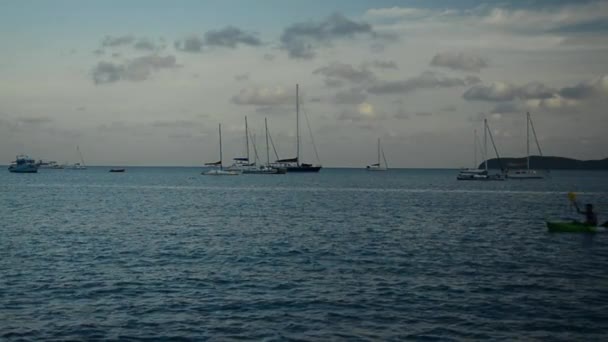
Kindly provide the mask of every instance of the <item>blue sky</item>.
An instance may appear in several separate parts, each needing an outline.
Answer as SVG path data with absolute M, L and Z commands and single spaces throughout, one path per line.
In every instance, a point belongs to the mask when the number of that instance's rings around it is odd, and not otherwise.
M 523 113 L 530 110 L 538 123 L 542 146 L 551 154 L 583 158 L 605 158 L 603 147 L 607 142 L 601 128 L 606 123 L 608 47 L 608 4 L 600 1 L 305 1 L 13 1 L 0 4 L 0 159 L 7 163 L 16 153 L 28 153 L 37 158 L 71 160 L 77 143 L 93 164 L 198 165 L 215 154 L 215 128 L 218 122 L 225 123 L 227 155 L 240 155 L 245 114 L 255 128 L 267 116 L 285 155 L 293 153 L 293 89 L 296 82 L 301 84 L 305 107 L 310 114 L 312 128 L 327 165 L 361 167 L 373 156 L 373 142 L 380 136 L 392 165 L 406 167 L 458 167 L 470 164 L 470 134 L 484 116 L 491 120 L 503 155 L 522 155 Z

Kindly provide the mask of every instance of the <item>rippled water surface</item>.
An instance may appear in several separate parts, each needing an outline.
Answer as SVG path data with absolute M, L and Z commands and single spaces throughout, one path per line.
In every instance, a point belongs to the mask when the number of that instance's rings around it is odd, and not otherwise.
M 372 174 L 359 170 L 325 169 L 318 174 L 246 175 L 235 177 L 202 177 L 196 168 L 129 168 L 125 174 L 109 174 L 106 168 L 91 168 L 87 171 L 45 170 L 33 175 L 0 173 L 0 340 L 185 338 L 198 340 L 263 339 L 333 340 L 470 339 L 606 340 L 608 328 L 608 234 L 548 234 L 544 220 L 574 217 L 565 193 L 575 190 L 582 201 L 595 203 L 602 222 L 608 219 L 608 172 L 553 172 L 551 179 L 538 181 L 456 182 L 454 170 L 399 170 Z

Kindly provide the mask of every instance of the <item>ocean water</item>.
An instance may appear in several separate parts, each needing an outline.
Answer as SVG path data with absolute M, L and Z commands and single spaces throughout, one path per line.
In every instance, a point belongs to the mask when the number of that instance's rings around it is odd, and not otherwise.
M 35 175 L 0 173 L 0 340 L 117 340 L 140 339 L 229 340 L 514 340 L 607 340 L 608 334 L 608 234 L 551 234 L 546 231 L 544 220 L 576 217 L 568 203 L 566 192 L 576 191 L 581 201 L 595 203 L 601 221 L 608 220 L 608 172 L 557 171 L 547 180 L 492 182 L 457 182 L 455 170 L 397 170 L 375 173 L 345 169 L 323 169 L 320 174 L 244 175 L 236 177 L 202 177 L 198 168 L 129 168 L 125 174 L 107 173 L 108 167 L 85 170 L 42 170 Z

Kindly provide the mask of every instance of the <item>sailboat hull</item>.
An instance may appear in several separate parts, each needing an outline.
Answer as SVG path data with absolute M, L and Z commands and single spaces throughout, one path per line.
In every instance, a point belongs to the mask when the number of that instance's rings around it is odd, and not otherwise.
M 545 177 L 546 176 L 542 173 L 534 170 L 518 170 L 516 171 L 511 171 L 507 172 L 506 177 L 510 179 L 519 179 L 523 180 L 528 179 L 544 179 Z
M 322 167 L 320 166 L 309 166 L 302 165 L 298 166 L 294 166 L 286 167 L 287 174 L 288 173 L 305 173 L 303 172 L 312 173 L 318 173 Z

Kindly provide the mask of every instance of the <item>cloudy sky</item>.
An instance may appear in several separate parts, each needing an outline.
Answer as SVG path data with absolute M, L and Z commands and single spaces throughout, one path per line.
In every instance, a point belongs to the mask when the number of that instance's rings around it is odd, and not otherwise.
M 272 136 L 282 159 L 295 155 L 295 83 L 300 84 L 304 160 L 316 163 L 304 114 L 308 117 L 322 165 L 361 167 L 375 160 L 376 139 L 381 138 L 391 167 L 459 167 L 472 165 L 473 129 L 481 130 L 481 120 L 487 116 L 502 156 L 522 156 L 525 152 L 525 111 L 531 112 L 544 154 L 589 159 L 608 157 L 608 1 L 432 1 L 330 1 L 193 1 L 30 1 L 2 1 L 0 13 L 0 164 L 7 164 L 20 152 L 38 158 L 75 162 L 77 144 L 90 165 L 197 165 L 217 159 L 217 125 L 222 122 L 226 161 L 244 152 L 244 119 L 246 115 L 260 152 L 265 151 L 263 135 L 264 117 L 268 118 Z

